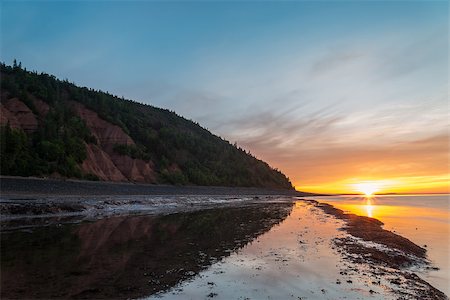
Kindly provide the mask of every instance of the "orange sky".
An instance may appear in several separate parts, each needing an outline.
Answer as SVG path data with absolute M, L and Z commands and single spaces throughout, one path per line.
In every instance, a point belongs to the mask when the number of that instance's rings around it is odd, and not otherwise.
M 279 150 L 255 143 L 247 146 L 256 150 L 260 157 L 263 157 L 287 174 L 298 190 L 310 192 L 325 193 L 356 193 L 360 192 L 354 185 L 363 182 L 369 182 L 377 187 L 379 193 L 448 193 L 450 184 L 449 167 L 449 144 L 448 135 L 442 134 L 434 137 L 405 142 L 400 142 L 389 144 L 365 146 L 344 146 L 340 145 L 311 149 L 306 145 L 297 147 L 290 153 L 285 151 L 281 156 Z

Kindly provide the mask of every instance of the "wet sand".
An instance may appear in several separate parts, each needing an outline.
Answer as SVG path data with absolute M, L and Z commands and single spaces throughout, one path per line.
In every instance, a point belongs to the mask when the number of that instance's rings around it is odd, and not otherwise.
M 282 196 L 288 197 L 306 195 L 294 190 L 279 190 L 258 188 L 240 187 L 179 186 L 126 183 L 98 182 L 74 180 L 64 180 L 37 178 L 27 178 L 0 176 L 0 212 L 2 219 L 0 225 L 2 230 L 24 228 L 70 222 L 75 223 L 82 221 L 94 221 L 109 216 L 133 214 L 164 214 L 189 211 L 212 207 L 223 207 L 246 203 L 261 202 Z
M 1 221 L 0 226 L 1 231 L 22 229 L 70 223 L 91 222 L 102 219 L 115 216 L 154 215 L 164 215 L 176 213 L 185 213 L 204 209 L 232 207 L 244 207 L 258 203 L 281 202 L 292 202 L 292 197 L 288 196 L 238 195 L 185 195 L 181 196 L 175 195 L 139 195 L 125 196 L 121 195 L 101 196 L 53 196 L 44 195 L 30 198 L 1 197 L 0 202 Z

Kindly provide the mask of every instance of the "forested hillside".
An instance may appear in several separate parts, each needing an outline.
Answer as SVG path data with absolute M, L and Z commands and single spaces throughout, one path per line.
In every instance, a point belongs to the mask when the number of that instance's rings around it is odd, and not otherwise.
M 62 81 L 48 74 L 27 71 L 15 62 L 13 66 L 1 65 L 1 174 L 5 175 L 65 177 L 112 181 L 229 186 L 247 186 L 291 189 L 293 187 L 285 175 L 236 146 L 211 133 L 197 124 L 170 111 L 120 98 L 104 92 L 77 86 L 67 81 Z

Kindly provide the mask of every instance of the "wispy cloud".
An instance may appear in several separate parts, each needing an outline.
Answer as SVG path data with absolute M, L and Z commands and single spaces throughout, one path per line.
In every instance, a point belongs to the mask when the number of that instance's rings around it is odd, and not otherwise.
M 310 72 L 310 75 L 314 77 L 318 77 L 324 74 L 329 73 L 335 70 L 348 65 L 358 60 L 363 54 L 356 52 L 350 53 L 352 52 L 337 52 L 330 49 L 328 53 L 322 57 L 312 64 Z
M 438 176 L 448 159 L 442 152 L 449 149 L 444 143 L 449 128 L 448 89 L 448 3 L 439 1 L 406 3 L 348 2 L 325 3 L 287 2 L 280 4 L 273 2 L 255 5 L 251 2 L 191 3 L 166 2 L 98 3 L 8 1 L 2 8 L 2 25 L 7 24 L 11 30 L 2 32 L 2 57 L 8 61 L 15 57 L 23 60 L 25 65 L 95 88 L 99 88 L 133 99 L 173 110 L 186 117 L 197 121 L 215 133 L 239 144 L 286 173 L 295 183 L 312 186 L 350 176 L 409 176 Z
M 446 85 L 442 79 L 430 81 L 429 77 L 438 74 L 448 77 L 444 66 L 430 61 L 447 62 L 441 53 L 432 50 L 443 41 L 442 35 L 432 34 L 421 37 L 418 42 L 399 42 L 392 46 L 389 40 L 383 44 L 381 39 L 362 46 L 345 45 L 309 55 L 307 60 L 297 59 L 291 66 L 281 59 L 269 76 L 248 70 L 235 77 L 220 77 L 193 84 L 190 88 L 174 87 L 160 95 L 161 103 L 197 120 L 213 131 L 240 145 L 287 173 L 297 185 L 311 185 L 340 180 L 352 176 L 369 177 L 390 176 L 421 176 L 445 173 L 448 163 L 447 129 L 450 125 L 446 89 Z M 220 68 L 220 63 L 216 63 L 214 68 Z M 240 84 L 233 84 L 237 79 Z
M 448 179 L 449 159 L 449 137 L 446 133 L 434 137 L 410 142 L 401 142 L 390 145 L 382 145 L 371 147 L 366 147 L 359 145 L 351 145 L 318 149 L 303 149 L 301 144 L 296 151 L 292 150 L 289 157 L 279 157 L 276 152 L 264 153 L 269 158 L 286 169 L 288 173 L 295 174 L 294 182 L 300 187 L 304 186 L 337 183 L 343 180 L 355 178 L 359 180 L 400 178 L 420 176 L 425 177 L 447 174 Z M 448 186 L 448 180 L 443 186 Z

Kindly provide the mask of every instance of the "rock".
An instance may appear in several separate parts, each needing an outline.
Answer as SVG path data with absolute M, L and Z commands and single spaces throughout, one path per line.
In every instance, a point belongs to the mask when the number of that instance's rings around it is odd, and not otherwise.
M 156 182 L 156 174 L 153 169 L 153 162 L 146 162 L 140 159 L 134 159 L 128 156 L 116 154 L 112 154 L 110 157 L 113 163 L 128 180 L 135 182 L 144 182 L 151 183 Z
M 16 129 L 21 129 L 21 127 L 20 123 L 15 116 L 15 115 L 10 112 L 7 108 L 2 105 L 4 104 L 0 104 L 0 125 L 4 126 L 8 124 L 8 121 L 10 126 L 10 127 Z
M 84 172 L 93 174 L 97 176 L 102 180 L 119 181 L 127 181 L 127 179 L 116 166 L 112 161 L 109 155 L 96 145 L 90 144 L 86 144 L 87 158 L 83 162 L 81 167 Z
M 30 94 L 27 96 L 31 99 L 32 99 L 34 105 L 40 117 L 43 118 L 46 116 L 50 109 L 48 104 L 40 99 L 37 98 Z
M 10 126 L 14 128 L 18 128 L 18 127 L 22 128 L 26 132 L 34 132 L 38 126 L 38 122 L 35 116 L 28 106 L 17 98 L 11 98 L 4 103 L 2 110 L 2 116 L 1 120 L 3 125 L 6 118 L 6 122 L 10 121 Z M 7 110 L 8 112 L 4 111 Z
M 143 183 L 152 183 L 156 182 L 156 174 L 152 161 L 145 161 L 141 159 L 134 159 L 128 156 L 115 153 L 114 148 L 115 145 L 135 145 L 134 141 L 118 126 L 104 120 L 99 117 L 97 113 L 88 109 L 78 102 L 71 101 L 70 104 L 74 109 L 77 115 L 85 121 L 87 126 L 98 141 L 99 145 L 95 145 L 91 144 L 87 145 L 88 158 L 82 163 L 82 168 L 85 173 L 91 173 L 103 180 L 114 181 L 129 181 Z
M 76 114 L 86 122 L 86 124 L 91 131 L 91 132 L 97 139 L 102 148 L 107 148 L 106 151 L 110 154 L 114 145 L 118 144 L 135 145 L 134 141 L 118 126 L 104 120 L 99 117 L 97 113 L 93 111 L 88 109 L 80 103 L 72 101 L 69 102 L 74 109 Z

